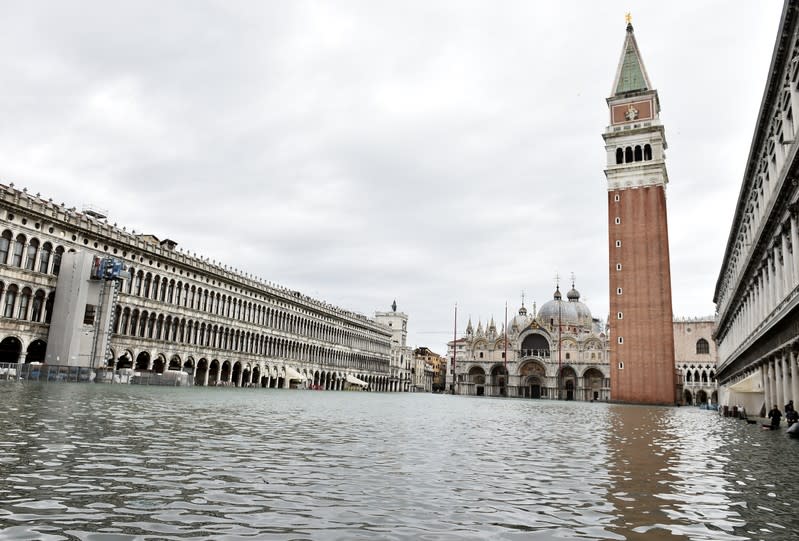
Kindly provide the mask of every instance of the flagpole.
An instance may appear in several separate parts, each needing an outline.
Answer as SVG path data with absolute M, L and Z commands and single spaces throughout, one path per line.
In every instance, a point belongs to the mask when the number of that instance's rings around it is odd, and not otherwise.
M 507 314 L 507 300 L 505 306 L 505 314 L 504 337 L 504 361 L 506 373 L 506 376 L 509 378 L 507 371 L 508 336 L 507 321 L 508 323 Z
M 455 388 L 456 380 L 456 367 L 457 345 L 457 303 L 455 303 L 454 312 L 454 329 L 453 346 L 452 369 L 452 388 L 451 390 L 452 394 L 456 394 Z
M 558 299 L 558 370 L 556 383 L 557 385 L 557 398 L 561 400 L 561 353 L 562 349 L 561 332 L 561 304 L 562 300 Z

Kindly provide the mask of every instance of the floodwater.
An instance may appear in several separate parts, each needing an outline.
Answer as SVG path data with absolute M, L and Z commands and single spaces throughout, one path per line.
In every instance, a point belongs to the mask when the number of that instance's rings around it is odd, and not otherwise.
M 799 440 L 695 408 L 654 408 L 587 403 L 429 395 L 301 391 L 260 389 L 172 388 L 117 385 L 10 383 L 0 384 L 0 539 L 107 540 L 157 539 L 394 540 L 503 539 L 780 540 L 797 539 L 799 490 L 796 468 Z

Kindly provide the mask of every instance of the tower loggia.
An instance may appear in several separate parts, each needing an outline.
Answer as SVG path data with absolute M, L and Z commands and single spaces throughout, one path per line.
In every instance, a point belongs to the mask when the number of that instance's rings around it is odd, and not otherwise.
M 607 100 L 611 120 L 603 135 L 607 153 L 606 173 L 608 194 L 611 399 L 620 402 L 656 404 L 675 404 L 676 397 L 670 268 L 665 188 L 668 181 L 664 151 L 667 147 L 657 91 L 652 86 L 641 58 L 632 25 L 628 22 L 624 44 L 611 95 Z

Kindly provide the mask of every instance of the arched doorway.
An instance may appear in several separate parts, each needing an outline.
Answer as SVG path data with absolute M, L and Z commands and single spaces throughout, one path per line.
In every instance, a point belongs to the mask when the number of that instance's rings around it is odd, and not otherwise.
M 184 362 L 182 367 L 182 371 L 192 377 L 193 382 L 193 378 L 195 369 L 195 363 L 194 359 L 190 358 Z
M 4 339 L 0 342 L 0 363 L 17 363 L 19 362 L 22 345 L 18 338 L 11 336 Z
M 479 366 L 472 366 L 468 373 L 468 383 L 474 388 L 472 394 L 479 396 L 483 396 L 485 393 L 485 372 L 483 368 Z
M 558 398 L 568 400 L 566 401 L 575 400 L 575 393 L 577 378 L 576 374 L 573 368 L 569 367 L 565 367 L 560 370 L 559 385 L 559 389 Z
M 508 376 L 507 369 L 502 365 L 495 365 L 491 371 L 491 375 L 492 395 L 497 396 L 507 396 L 507 390 Z
M 222 363 L 221 367 L 220 380 L 221 381 L 226 384 L 230 382 L 231 366 L 230 362 L 226 360 Z
M 545 379 L 545 369 L 539 362 L 531 361 L 524 364 L 520 367 L 520 378 L 522 382 L 521 395 L 526 398 L 538 399 L 542 397 L 542 391 Z
M 44 362 L 45 358 L 46 348 L 46 343 L 42 340 L 35 340 L 28 346 L 25 361 L 27 363 L 37 362 L 40 363 Z
M 195 378 L 194 376 L 195 385 L 200 386 L 205 385 L 205 380 L 206 374 L 208 370 L 208 363 L 207 359 L 203 358 L 198 361 L 195 371 Z
M 132 355 L 126 351 L 121 356 L 117 358 L 116 363 L 116 369 L 132 368 L 133 366 Z
M 583 374 L 583 385 L 585 396 L 581 399 L 585 400 L 592 401 L 600 400 L 604 377 L 601 371 L 595 368 L 590 368 Z
M 240 379 L 242 375 L 242 366 L 240 361 L 236 361 L 233 365 L 232 369 L 232 373 L 231 380 L 233 386 L 239 386 L 240 383 Z
M 215 359 L 211 361 L 209 369 L 209 378 L 208 376 L 209 385 L 219 385 L 219 380 L 220 366 L 218 360 Z
M 150 356 L 148 352 L 144 351 L 137 356 L 136 360 L 135 369 L 138 370 L 149 370 L 150 366 Z
M 697 393 L 696 399 L 698 404 L 700 405 L 707 404 L 708 400 L 708 396 L 705 390 L 699 390 Z
M 173 355 L 169 361 L 168 370 L 180 370 L 181 368 L 181 363 L 180 359 L 177 355 Z
M 690 390 L 686 389 L 683 394 L 685 404 L 688 405 L 693 405 L 693 399 L 692 394 Z
M 166 360 L 163 356 L 159 355 L 153 363 L 153 371 L 156 373 L 164 373 L 166 365 Z

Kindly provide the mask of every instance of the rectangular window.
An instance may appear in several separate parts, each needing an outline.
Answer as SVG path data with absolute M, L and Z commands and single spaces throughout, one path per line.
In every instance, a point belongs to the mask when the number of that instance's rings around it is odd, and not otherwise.
M 618 364 L 618 368 L 621 369 L 619 370 L 624 369 L 624 365 L 623 361 L 619 361 Z
M 95 320 L 95 316 L 96 308 L 94 305 L 87 304 L 85 308 L 84 318 L 83 323 L 86 325 L 93 325 Z
M 616 217 L 615 220 L 615 224 L 618 225 L 622 222 L 621 221 L 619 217 Z
M 624 342 L 624 341 L 623 337 L 619 336 L 621 337 L 618 337 L 618 344 L 623 344 Z
M 622 318 L 623 320 L 623 314 L 622 312 L 618 312 L 617 315 L 617 319 L 621 320 Z
M 615 194 L 614 196 L 614 200 L 615 202 L 619 202 L 620 200 L 620 196 L 619 194 Z
M 621 240 L 616 240 L 615 242 L 615 246 L 618 248 L 620 248 L 622 244 L 621 245 Z
M 622 269 L 622 264 L 618 263 L 617 262 L 616 269 L 617 271 L 621 271 Z
M 617 295 L 622 295 L 622 288 L 617 288 Z

